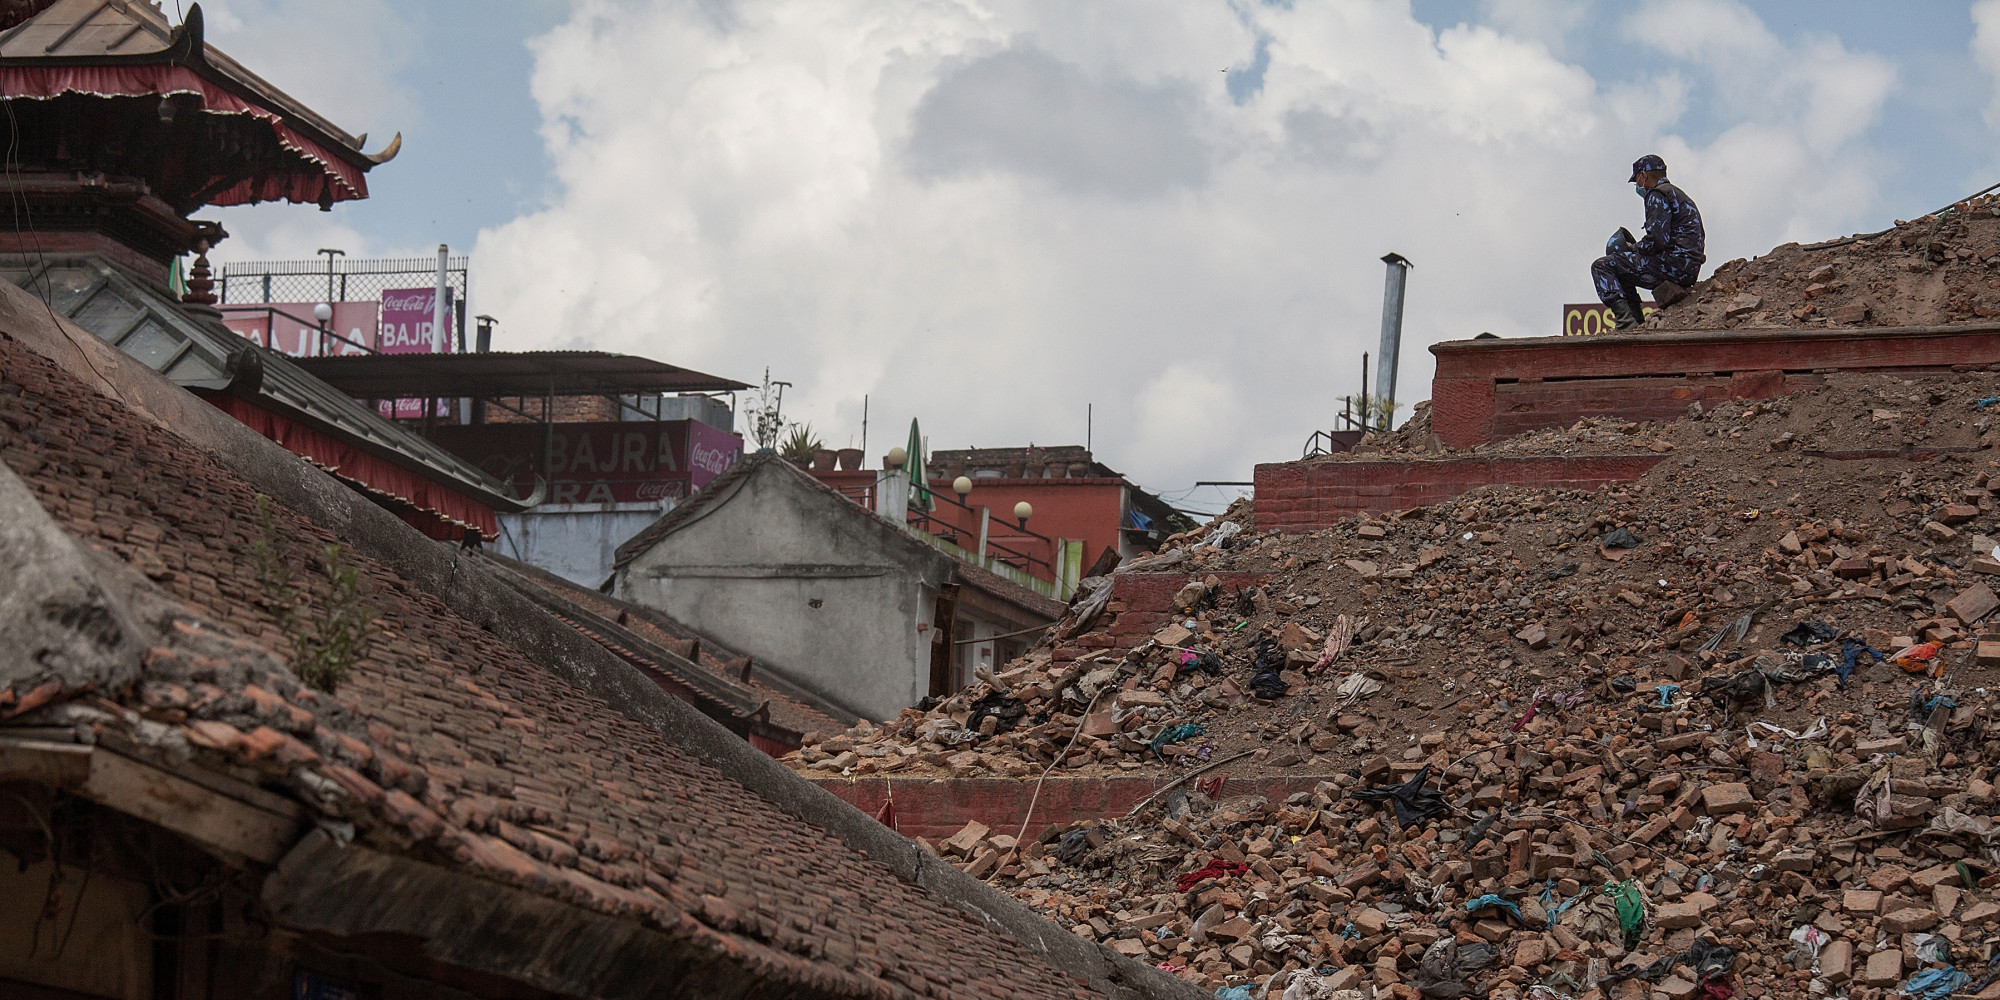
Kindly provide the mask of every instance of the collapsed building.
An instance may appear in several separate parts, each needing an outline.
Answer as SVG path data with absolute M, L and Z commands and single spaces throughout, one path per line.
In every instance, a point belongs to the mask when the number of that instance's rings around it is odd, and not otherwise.
M 1642 334 L 1443 343 L 1432 405 L 1404 427 L 1334 456 L 1258 467 L 1256 499 L 1085 586 L 1066 617 L 1037 648 L 938 708 L 808 737 L 788 763 L 1079 934 L 1230 996 L 1674 998 L 2000 994 L 2000 885 L 1991 694 L 2000 675 L 1994 402 L 2000 399 L 2000 328 L 1955 310 L 1953 288 L 1982 268 L 1980 201 L 1840 246 L 1854 275 L 1901 275 L 1876 301 L 1923 300 L 1951 325 L 1858 328 L 1829 317 L 1673 331 L 1675 318 L 1745 294 L 1779 303 L 1801 276 L 1793 248 L 1726 266 Z

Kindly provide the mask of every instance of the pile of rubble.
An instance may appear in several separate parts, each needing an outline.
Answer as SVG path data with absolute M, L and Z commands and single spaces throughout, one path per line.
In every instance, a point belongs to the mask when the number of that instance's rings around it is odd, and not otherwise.
M 1650 315 L 1646 328 L 1665 331 L 1807 327 L 1918 326 L 1953 324 L 2000 316 L 2000 196 L 1986 195 L 1958 203 L 1937 214 L 1898 223 L 1887 231 L 1808 245 L 1785 244 L 1756 259 L 1727 261 L 1690 290 L 1690 297 Z
M 1545 696 L 1651 670 L 1675 684 L 1718 671 L 1793 668 L 1806 654 L 1778 637 L 1804 620 L 1819 618 L 1887 653 L 1934 638 L 1950 644 L 1939 655 L 1956 663 L 1973 628 L 1950 605 L 1991 571 L 1994 467 L 1951 452 L 1934 461 L 1828 459 L 1797 450 L 1801 439 L 1835 448 L 1874 443 L 1892 452 L 1924 432 L 1979 442 L 1983 394 L 2000 390 L 2000 378 L 1984 374 L 1908 380 L 1847 375 L 1818 393 L 1731 405 L 1666 425 L 1580 426 L 1565 433 L 1665 444 L 1662 461 L 1640 481 L 1595 493 L 1491 487 L 1431 508 L 1295 536 L 1251 531 L 1246 505 L 1118 572 L 1180 574 L 1172 609 L 1125 608 L 1101 580 L 1058 631 L 1059 637 L 946 702 L 844 733 L 812 734 L 789 762 L 807 773 L 1036 776 L 1059 760 L 1065 773 L 1172 773 L 1236 756 L 1227 771 L 1329 774 L 1432 730 L 1457 733 L 1514 721 L 1539 688 Z M 1902 677 L 1899 669 L 1867 667 L 1863 683 Z M 1129 649 L 1118 648 L 1136 620 L 1143 632 Z M 1838 419 L 1841 400 L 1862 419 Z
M 1867 1000 L 1903 986 L 1928 997 L 1988 989 L 1999 908 L 1989 691 L 2000 685 L 1995 500 L 2000 464 L 1979 453 L 1994 377 L 1974 373 L 1911 380 L 1838 375 L 1817 393 L 1725 406 L 1665 425 L 1584 424 L 1565 432 L 1580 447 L 1597 435 L 1664 444 L 1661 462 L 1638 481 L 1593 492 L 1490 487 L 1430 508 L 1294 535 L 1254 531 L 1246 505 L 1118 571 L 1173 582 L 1172 617 L 1112 599 L 1115 579 L 1089 587 L 1048 644 L 944 703 L 810 742 L 790 763 L 811 773 L 935 775 L 1158 774 L 1163 790 L 1131 817 L 1077 828 L 969 829 L 929 847 L 1076 931 L 1208 985 L 1279 997 L 1361 988 L 1403 996 L 1701 997 L 1842 995 Z M 1230 795 L 1232 775 L 1321 775 L 1317 790 L 1278 803 Z M 1916 439 L 1915 456 L 1836 460 L 1831 453 L 1891 454 Z

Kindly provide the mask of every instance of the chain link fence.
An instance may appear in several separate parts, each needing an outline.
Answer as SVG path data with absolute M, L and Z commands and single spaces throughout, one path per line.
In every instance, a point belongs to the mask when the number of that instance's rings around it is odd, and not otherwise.
M 224 263 L 218 289 L 223 305 L 313 302 L 378 302 L 384 290 L 436 286 L 436 258 L 354 259 L 339 257 L 330 266 L 326 260 L 262 261 Z M 447 257 L 446 279 L 456 303 L 467 303 L 469 290 L 469 256 Z

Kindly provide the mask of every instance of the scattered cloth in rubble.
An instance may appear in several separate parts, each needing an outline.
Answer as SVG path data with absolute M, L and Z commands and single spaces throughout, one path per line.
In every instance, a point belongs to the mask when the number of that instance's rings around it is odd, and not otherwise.
M 1428 762 L 1408 781 L 1398 785 L 1378 786 L 1351 792 L 1356 799 L 1378 802 L 1389 799 L 1393 807 L 1399 824 L 1406 829 L 1444 812 L 1446 808 L 1443 793 L 1427 786 L 1432 767 Z
M 1822 737 L 1829 733 L 1826 717 L 1820 715 L 1803 733 L 1764 722 L 1753 722 L 1746 729 L 1748 745 L 1755 750 L 1759 745 L 1755 733 L 1759 728 L 1771 733 L 1782 735 L 1792 740 L 1801 742 Z
M 1147 749 L 1155 755 L 1164 759 L 1163 748 L 1204 734 L 1206 730 L 1202 724 L 1192 723 L 1183 723 L 1164 729 L 1149 742 Z
M 1237 876 L 1247 873 L 1249 869 L 1247 864 L 1212 858 L 1205 866 L 1192 872 L 1184 873 L 1176 878 L 1176 884 L 1179 891 L 1185 894 L 1202 881 L 1209 879 L 1219 879 Z
M 1015 729 L 1019 722 L 1028 713 L 1025 704 L 1012 696 L 993 691 L 972 703 L 966 727 L 975 732 L 982 731 L 983 720 L 990 715 L 998 720 L 994 733 L 1007 733 Z
M 1912 691 L 1908 721 L 1919 726 L 1927 726 L 1938 711 L 1952 709 L 1957 707 L 1955 700 L 1946 695 L 1938 695 L 1926 698 L 1921 688 Z
M 1942 968 L 1925 969 L 1913 975 L 1898 987 L 1905 995 L 1930 1000 L 1942 1000 L 1971 983 L 1971 976 L 1950 966 Z
M 1842 640 L 1841 666 L 1837 669 L 1838 686 L 1844 689 L 1850 676 L 1857 667 L 1859 658 L 1865 654 L 1872 658 L 1872 662 L 1882 662 L 1883 654 L 1857 639 L 1850 638 Z
M 1637 944 L 1643 930 L 1645 919 L 1645 905 L 1640 895 L 1635 880 L 1628 880 L 1616 883 L 1607 882 L 1603 887 L 1604 893 L 1613 898 L 1621 928 L 1624 934 L 1626 948 L 1630 948 Z
M 1198 670 L 1210 676 L 1217 676 L 1222 672 L 1224 665 L 1222 659 L 1216 652 L 1207 650 L 1183 649 L 1180 654 L 1180 673 L 1186 673 L 1190 668 Z
M 1218 988 L 1213 996 L 1218 1000 L 1257 1000 L 1254 988 L 1248 985 Z
M 1297 970 L 1292 973 L 1279 1000 L 1336 1000 L 1337 993 L 1324 977 L 1312 970 Z
M 1338 616 L 1326 639 L 1321 653 L 1312 668 L 1316 672 L 1325 669 L 1338 660 L 1345 652 L 1352 640 L 1355 631 L 1353 619 L 1349 615 L 1343 614 Z
M 1645 966 L 1630 965 L 1622 966 L 1600 981 L 1600 985 L 1620 982 L 1633 977 L 1658 984 L 1678 965 L 1686 965 L 1695 971 L 1698 982 L 1708 983 L 1726 975 L 1734 963 L 1736 952 L 1723 944 L 1698 937 L 1685 952 L 1663 957 Z M 1635 906 L 1640 904 L 1630 881 L 1619 885 L 1631 891 Z M 1619 899 L 1621 925 L 1625 918 L 1625 904 L 1622 895 Z M 1626 925 L 1628 937 L 1632 930 Z M 1606 885 L 1607 893 L 1613 887 Z
M 1839 636 L 1838 629 L 1824 622 L 1816 620 L 1810 620 L 1799 623 L 1781 636 L 1781 641 L 1795 645 L 1802 648 L 1832 641 Z
M 1361 672 L 1354 672 L 1346 675 L 1336 690 L 1336 694 L 1341 697 L 1343 705 L 1351 703 L 1357 699 L 1381 690 L 1382 683 Z
M 1243 528 L 1240 523 L 1232 521 L 1223 521 L 1210 531 L 1206 537 L 1190 546 L 1190 550 L 1194 550 L 1209 547 L 1227 548 L 1230 541 Z
M 1681 685 L 1661 683 L 1657 688 L 1659 699 L 1658 704 L 1663 707 L 1668 707 L 1672 705 L 1673 695 L 1681 691 Z

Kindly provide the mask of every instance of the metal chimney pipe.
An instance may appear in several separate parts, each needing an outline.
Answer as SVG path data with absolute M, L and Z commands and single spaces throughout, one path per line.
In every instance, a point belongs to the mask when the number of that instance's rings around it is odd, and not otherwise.
M 448 353 L 450 343 L 447 324 L 447 284 L 448 248 L 445 243 L 438 246 L 438 263 L 434 296 L 431 353 Z
M 1394 404 L 1408 270 L 1414 265 L 1398 253 L 1391 252 L 1381 258 L 1387 266 L 1380 341 L 1377 363 L 1378 394 L 1384 398 L 1384 405 L 1380 425 L 1380 430 L 1394 429 Z

